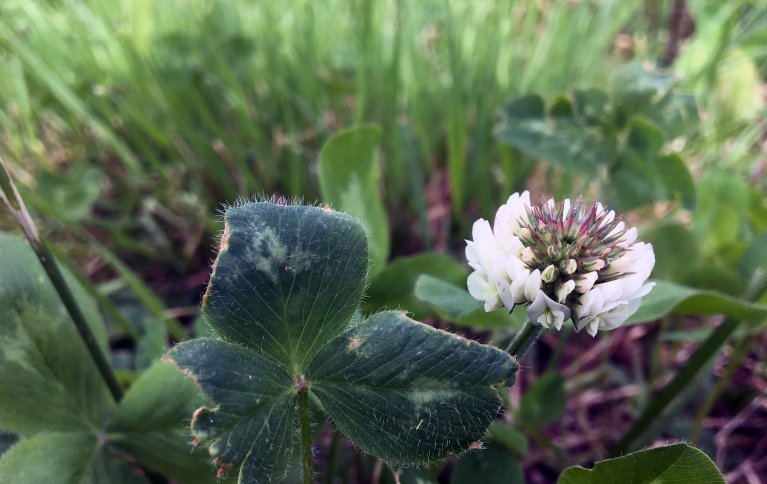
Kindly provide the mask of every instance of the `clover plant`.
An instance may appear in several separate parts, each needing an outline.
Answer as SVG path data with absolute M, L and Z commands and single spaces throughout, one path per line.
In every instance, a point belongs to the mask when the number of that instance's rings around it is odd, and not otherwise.
M 210 401 L 195 412 L 190 425 L 196 441 L 208 447 L 222 474 L 234 468 L 241 482 L 266 482 L 281 479 L 295 461 L 302 460 L 305 483 L 312 480 L 312 451 L 311 414 L 320 410 L 362 450 L 394 464 L 421 464 L 442 460 L 477 447 L 501 406 L 500 388 L 514 384 L 518 362 L 508 353 L 414 321 L 401 311 L 383 311 L 364 318 L 358 310 L 366 283 L 368 254 L 365 230 L 354 218 L 327 208 L 258 202 L 234 206 L 225 212 L 225 228 L 210 282 L 203 299 L 203 314 L 216 336 L 191 340 L 176 346 L 167 356 L 199 385 Z

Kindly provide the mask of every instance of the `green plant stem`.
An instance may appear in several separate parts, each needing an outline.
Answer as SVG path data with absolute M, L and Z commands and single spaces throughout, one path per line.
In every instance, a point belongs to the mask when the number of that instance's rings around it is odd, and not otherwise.
M 312 440 L 310 424 L 308 393 L 308 388 L 303 388 L 298 391 L 297 400 L 301 434 L 303 474 L 303 484 L 312 484 L 313 480 L 313 467 Z
M 737 344 L 728 363 L 724 373 L 717 383 L 713 390 L 709 394 L 697 413 L 694 425 L 689 437 L 691 443 L 696 443 L 700 437 L 702 430 L 704 420 L 710 413 L 716 403 L 719 399 L 739 367 L 748 354 L 755 341 L 754 335 L 748 335 Z
M 39 245 L 35 251 L 44 269 L 62 301 L 103 378 L 114 398 L 118 403 L 123 397 L 123 391 L 116 378 L 105 356 L 99 347 L 94 335 L 62 274 L 58 265 L 44 240 L 40 240 Z
M 526 321 L 520 330 L 514 338 L 506 350 L 510 354 L 520 360 L 535 341 L 542 333 L 544 329 L 543 326 Z
M 92 281 L 68 260 L 61 250 L 54 246 L 49 247 L 60 264 L 74 276 L 80 284 L 96 301 L 99 307 L 107 318 L 111 319 L 123 333 L 129 337 L 134 343 L 138 341 L 141 336 L 139 332 L 109 299 L 109 298 L 102 294 Z
M 634 423 L 610 453 L 610 457 L 616 457 L 629 449 L 633 442 L 646 432 L 656 417 L 660 416 L 671 402 L 692 382 L 704 365 L 719 352 L 721 348 L 740 325 L 741 321 L 733 318 L 728 318 L 713 331 L 695 352 L 685 365 L 658 394 L 641 413 Z M 754 276 L 744 298 L 749 301 L 755 301 L 764 293 L 767 279 L 762 271 Z
M 8 172 L 4 161 L 0 160 L 0 189 L 2 189 L 2 198 L 8 209 L 19 224 L 69 314 L 93 360 L 114 398 L 118 402 L 123 398 L 123 392 L 105 356 L 100 349 L 95 337 L 89 326 L 83 313 L 76 301 L 53 255 L 45 241 L 40 235 L 36 225 L 31 217 Z

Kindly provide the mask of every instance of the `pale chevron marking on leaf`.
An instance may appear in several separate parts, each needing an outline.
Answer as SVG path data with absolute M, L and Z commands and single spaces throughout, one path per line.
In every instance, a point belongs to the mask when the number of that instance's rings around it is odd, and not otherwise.
M 319 353 L 307 376 L 310 388 L 342 431 L 351 437 L 354 443 L 363 449 L 391 462 L 426 462 L 447 457 L 465 451 L 473 443 L 479 441 L 500 407 L 501 400 L 495 386 L 512 383 L 517 362 L 504 352 L 456 337 L 413 321 L 400 312 L 386 312 L 375 315 L 365 322 L 349 330 Z

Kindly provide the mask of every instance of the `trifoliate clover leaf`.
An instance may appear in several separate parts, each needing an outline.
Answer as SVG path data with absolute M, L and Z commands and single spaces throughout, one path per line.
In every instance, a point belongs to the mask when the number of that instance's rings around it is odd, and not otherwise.
M 417 323 L 400 312 L 381 312 L 363 321 L 357 312 L 365 283 L 368 261 L 366 235 L 361 225 L 351 217 L 325 208 L 281 205 L 262 202 L 231 207 L 225 214 L 226 226 L 208 290 L 203 300 L 203 314 L 218 337 L 197 339 L 175 346 L 168 357 L 200 385 L 211 404 L 197 410 L 192 420 L 192 432 L 199 443 L 207 445 L 221 473 L 239 472 L 240 482 L 269 482 L 281 479 L 299 454 L 299 396 L 316 409 L 323 410 L 359 448 L 394 463 L 424 463 L 459 454 L 481 439 L 501 406 L 498 387 L 513 384 L 518 364 L 508 353 Z

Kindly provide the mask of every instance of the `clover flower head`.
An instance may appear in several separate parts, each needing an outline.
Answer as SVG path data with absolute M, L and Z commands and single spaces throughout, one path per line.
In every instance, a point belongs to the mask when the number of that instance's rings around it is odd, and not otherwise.
M 472 240 L 467 240 L 466 256 L 473 271 L 468 279 L 468 289 L 473 297 L 485 302 L 485 310 L 490 311 L 504 307 L 510 311 L 517 305 L 527 305 L 528 319 L 547 328 L 553 327 L 559 330 L 567 319 L 572 319 L 577 331 L 585 328 L 593 337 L 598 330 L 610 330 L 619 326 L 637 310 L 642 297 L 652 289 L 654 283 L 645 283 L 656 261 L 652 246 L 636 240 L 637 228 L 627 228 L 621 218 L 598 203 L 587 207 L 580 196 L 573 204 L 568 198 L 559 204 L 552 199 L 536 204 L 531 204 L 529 193 L 525 191 L 521 194 L 515 193 L 498 209 L 493 227 L 484 219 L 477 220 L 473 227 Z

